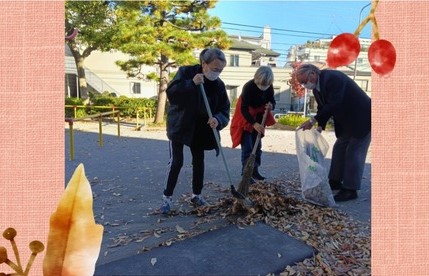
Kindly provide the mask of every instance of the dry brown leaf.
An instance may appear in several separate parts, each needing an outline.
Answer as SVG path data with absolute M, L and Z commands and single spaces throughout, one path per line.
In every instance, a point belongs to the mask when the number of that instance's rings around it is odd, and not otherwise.
M 176 225 L 176 229 L 179 234 L 184 234 L 188 232 L 188 231 L 185 230 L 185 229 L 178 225 Z
M 255 203 L 252 208 L 246 209 L 235 201 L 222 198 L 217 205 L 212 206 L 214 212 L 218 212 L 218 216 L 224 219 L 229 219 L 233 223 L 239 225 L 252 225 L 259 221 L 263 221 L 295 238 L 303 241 L 318 251 L 317 257 L 309 258 L 293 266 L 288 266 L 281 275 L 370 275 L 371 267 L 370 227 L 361 224 L 349 218 L 344 214 L 332 208 L 316 206 L 304 201 L 301 196 L 299 179 L 292 181 L 275 181 L 270 183 L 254 184 L 248 194 L 249 198 Z
M 44 276 L 67 276 L 76 275 L 83 276 L 88 275 L 93 275 L 95 270 L 95 264 L 99 256 L 103 232 L 103 226 L 95 224 L 93 209 L 93 201 L 91 187 L 89 182 L 85 175 L 83 164 L 80 164 L 76 169 L 61 198 L 56 211 L 51 216 L 46 255 L 43 262 L 43 272 Z

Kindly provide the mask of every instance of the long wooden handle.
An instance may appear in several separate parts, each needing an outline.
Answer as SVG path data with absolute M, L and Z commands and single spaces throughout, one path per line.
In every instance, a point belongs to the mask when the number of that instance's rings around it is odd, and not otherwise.
M 253 149 L 251 154 L 254 155 L 256 154 L 256 151 L 262 136 L 261 133 L 258 132 L 258 133 Z M 265 110 L 261 124 L 264 128 L 265 126 L 265 124 L 266 120 L 269 110 L 267 107 Z
M 233 183 L 230 174 L 229 170 L 223 151 L 220 141 L 220 139 L 219 134 L 215 128 L 212 128 L 215 139 L 221 155 L 223 160 L 224 165 L 226 170 L 229 181 L 231 186 L 233 186 Z M 204 102 L 209 118 L 211 118 L 213 117 L 210 106 L 209 105 L 206 94 L 204 89 L 203 84 L 199 84 L 199 89 L 202 95 Z

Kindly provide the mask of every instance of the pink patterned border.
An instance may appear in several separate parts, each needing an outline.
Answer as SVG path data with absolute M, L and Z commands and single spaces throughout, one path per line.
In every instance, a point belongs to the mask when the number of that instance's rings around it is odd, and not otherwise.
M 50 215 L 55 208 L 64 187 L 64 127 L 63 123 L 64 59 L 64 2 L 60 1 L 0 1 L 0 91 L 0 120 L 1 124 L 0 185 L 2 192 L 0 203 L 0 232 L 9 227 L 16 228 L 18 235 L 16 239 L 23 260 L 27 261 L 31 252 L 25 250 L 33 239 L 46 241 Z M 381 38 L 391 41 L 397 50 L 397 65 L 389 78 L 383 78 L 373 75 L 373 90 L 372 195 L 372 270 L 374 275 L 426 275 L 429 268 L 429 199 L 428 171 L 429 155 L 428 128 L 429 98 L 426 86 L 429 70 L 428 66 L 429 2 L 422 1 L 381 1 L 376 12 Z M 42 258 L 37 258 L 32 270 L 32 275 L 41 275 L 33 271 L 41 271 Z M 1 264 L 0 271 L 8 271 Z
M 64 188 L 64 91 L 64 1 L 13 1 L 5 2 L 0 0 L 0 92 L 0 121 L 1 125 L 0 138 L 1 143 L 0 166 L 0 185 L 1 189 L 0 210 L 0 233 L 10 226 L 18 230 L 16 239 L 22 263 L 26 264 L 31 253 L 28 244 L 34 240 L 41 240 L 46 246 L 50 215 L 55 209 Z M 41 275 L 43 254 L 39 254 L 29 274 Z M 1 246 L 5 246 L 9 252 L 13 252 L 6 240 L 1 237 Z M 0 267 L 0 272 L 11 272 L 3 263 Z M 14 260 L 13 254 L 9 253 L 12 260 Z

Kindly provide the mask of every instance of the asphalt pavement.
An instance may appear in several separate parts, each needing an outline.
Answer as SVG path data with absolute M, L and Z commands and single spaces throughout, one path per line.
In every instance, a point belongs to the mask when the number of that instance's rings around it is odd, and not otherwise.
M 121 124 L 119 137 L 116 123 L 103 122 L 102 127 L 102 146 L 100 146 L 99 126 L 97 122 L 74 122 L 74 160 L 70 160 L 70 136 L 68 124 L 65 125 L 65 184 L 69 181 L 78 164 L 83 163 L 86 175 L 90 182 L 94 196 L 94 213 L 96 222 L 104 226 L 103 242 L 97 266 L 101 266 L 135 256 L 163 245 L 182 232 L 184 239 L 228 226 L 228 222 L 222 219 L 204 220 L 192 213 L 192 209 L 187 202 L 190 197 L 192 172 L 190 151 L 185 146 L 185 161 L 174 194 L 174 215 L 166 217 L 161 215 L 157 210 L 161 203 L 162 194 L 165 184 L 167 165 L 169 157 L 168 144 L 165 129 L 151 129 L 144 127 L 137 131 L 134 124 Z M 267 178 L 266 182 L 289 179 L 296 179 L 299 174 L 295 145 L 295 131 L 274 129 L 268 128 L 262 141 L 263 149 L 261 172 Z M 207 151 L 205 161 L 205 173 L 203 194 L 208 202 L 215 202 L 229 193 L 229 182 L 221 156 L 216 157 L 214 151 Z M 371 150 L 367 158 L 362 185 L 358 199 L 339 203 L 335 208 L 354 219 L 370 226 L 371 218 Z M 237 188 L 241 178 L 240 148 L 232 149 L 228 128 L 221 132 L 221 141 L 233 183 Z M 335 137 L 333 132 L 322 132 L 330 147 L 327 156 L 329 161 Z

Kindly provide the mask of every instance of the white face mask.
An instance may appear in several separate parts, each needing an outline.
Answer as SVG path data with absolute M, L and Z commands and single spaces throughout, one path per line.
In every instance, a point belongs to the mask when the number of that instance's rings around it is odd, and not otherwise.
M 307 89 L 312 90 L 315 88 L 316 88 L 316 84 L 314 83 L 312 83 L 308 81 L 306 84 L 302 84 L 303 87 Z
M 257 86 L 261 91 L 265 91 L 271 86 L 263 86 L 257 85 Z
M 211 81 L 213 81 L 217 79 L 220 75 L 220 73 L 218 72 L 211 71 L 209 68 L 207 73 L 205 73 L 205 77 Z

